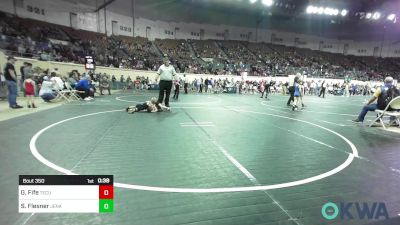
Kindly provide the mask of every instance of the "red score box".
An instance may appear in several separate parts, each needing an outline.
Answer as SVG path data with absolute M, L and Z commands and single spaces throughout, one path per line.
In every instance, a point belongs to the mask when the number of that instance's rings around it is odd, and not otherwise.
M 113 185 L 100 185 L 99 188 L 99 199 L 113 199 Z

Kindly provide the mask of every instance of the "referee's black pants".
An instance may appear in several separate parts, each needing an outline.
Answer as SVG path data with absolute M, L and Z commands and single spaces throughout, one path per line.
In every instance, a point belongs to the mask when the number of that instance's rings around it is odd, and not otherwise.
M 294 96 L 295 88 L 294 86 L 290 86 L 288 89 L 290 94 L 290 96 L 288 100 L 287 105 L 290 105 L 293 100 L 294 103 Z
M 185 94 L 188 94 L 188 83 L 184 83 L 184 90 Z
M 159 93 L 158 103 L 162 103 L 164 99 L 164 90 L 166 94 L 164 104 L 165 102 L 165 106 L 169 107 L 169 100 L 172 87 L 172 81 L 160 80 L 159 85 L 160 90 Z

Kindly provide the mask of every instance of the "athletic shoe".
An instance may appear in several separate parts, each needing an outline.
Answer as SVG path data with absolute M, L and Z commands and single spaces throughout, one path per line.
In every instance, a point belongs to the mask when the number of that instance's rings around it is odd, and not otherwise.
M 131 107 L 127 107 L 126 110 L 126 112 L 128 112 L 130 108 Z
M 169 111 L 170 111 L 170 107 L 167 107 L 166 110 Z
M 364 122 L 362 121 L 357 118 L 357 119 L 352 120 L 352 122 L 360 123 Z
M 129 113 L 133 114 L 134 112 L 138 112 L 138 110 L 135 106 L 134 108 L 130 108 L 129 111 Z
M 18 105 L 13 105 L 15 106 L 11 106 L 10 108 L 15 109 L 19 109 L 24 108 L 22 106 Z

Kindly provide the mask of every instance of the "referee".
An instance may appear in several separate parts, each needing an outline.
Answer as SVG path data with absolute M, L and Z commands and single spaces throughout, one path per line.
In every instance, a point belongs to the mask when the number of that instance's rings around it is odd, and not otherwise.
M 165 100 L 164 102 L 166 107 L 169 107 L 169 100 L 172 87 L 172 82 L 174 79 L 175 74 L 176 76 L 176 72 L 174 68 L 170 63 L 169 59 L 168 58 L 164 58 L 163 63 L 164 61 L 164 64 L 160 66 L 157 72 L 158 76 L 156 79 L 160 78 L 159 87 L 160 88 L 158 101 L 157 102 L 161 104 L 163 102 L 164 98 L 164 90 L 166 93 Z

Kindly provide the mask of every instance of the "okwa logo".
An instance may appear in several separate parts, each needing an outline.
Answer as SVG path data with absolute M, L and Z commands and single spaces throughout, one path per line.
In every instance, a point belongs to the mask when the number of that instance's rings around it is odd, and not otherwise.
M 329 203 L 324 204 L 321 211 L 323 217 L 328 220 L 336 219 L 339 215 L 341 220 L 350 219 L 357 219 L 357 215 L 359 220 L 366 219 L 389 219 L 387 209 L 385 203 L 379 202 L 368 203 L 366 202 L 351 202 L 345 203 L 341 202 L 339 206 L 336 204 L 331 202 L 327 202 Z

